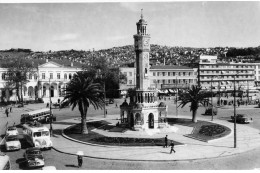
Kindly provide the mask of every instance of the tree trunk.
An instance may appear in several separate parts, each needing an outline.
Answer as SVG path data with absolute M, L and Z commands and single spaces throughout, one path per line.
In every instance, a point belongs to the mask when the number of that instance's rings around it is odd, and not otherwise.
M 17 87 L 16 88 L 16 94 L 18 98 L 19 103 L 21 99 L 20 100 L 19 90 L 19 86 Z
M 81 118 L 81 134 L 88 134 L 87 124 L 86 123 L 86 115 L 83 115 Z
M 197 109 L 193 110 L 192 111 L 192 122 L 196 123 L 197 122 L 197 118 L 196 113 L 197 115 Z

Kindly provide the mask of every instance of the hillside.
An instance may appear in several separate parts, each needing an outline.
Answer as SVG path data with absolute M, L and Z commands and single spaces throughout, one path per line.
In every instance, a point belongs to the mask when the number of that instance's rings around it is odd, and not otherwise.
M 151 44 L 150 61 L 151 64 L 177 64 L 184 65 L 192 67 L 196 67 L 198 63 L 199 57 L 201 54 L 210 55 L 218 55 L 219 59 L 231 60 L 231 59 L 235 60 L 242 59 L 245 61 L 252 61 L 260 60 L 260 46 L 253 48 L 230 48 L 226 47 L 204 48 L 175 47 L 155 45 Z M 85 51 L 81 50 L 64 50 L 58 51 L 38 52 L 34 52 L 29 49 L 13 49 L 2 51 L 0 51 L 0 60 L 4 60 L 12 58 L 21 57 L 26 57 L 26 59 L 48 59 L 67 60 L 77 62 L 83 64 L 89 64 L 97 58 L 100 57 L 106 57 L 109 66 L 114 67 L 129 65 L 135 61 L 135 54 L 133 45 L 126 45 L 128 46 L 116 47 L 96 51 L 94 50 Z

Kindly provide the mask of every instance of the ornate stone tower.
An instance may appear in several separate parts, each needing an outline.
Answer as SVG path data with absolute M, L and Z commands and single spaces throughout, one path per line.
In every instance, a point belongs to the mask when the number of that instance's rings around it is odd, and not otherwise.
M 136 88 L 132 90 L 129 94 L 130 96 L 130 100 L 129 104 L 125 101 L 120 107 L 121 122 L 121 126 L 125 126 L 133 129 L 134 130 L 141 130 L 156 129 L 165 127 L 167 123 L 166 121 L 167 115 L 167 106 L 162 102 L 158 104 L 156 95 L 155 90 L 150 88 L 149 74 L 149 70 L 150 66 L 149 63 L 150 41 L 150 36 L 147 32 L 147 22 L 143 19 L 143 15 L 141 12 L 141 19 L 137 23 L 137 34 L 134 35 L 134 43 L 136 55 Z
M 134 40 L 135 40 L 134 44 L 136 55 L 136 80 L 136 88 L 142 90 L 148 90 L 149 86 L 150 88 L 149 73 L 149 62 L 150 42 L 150 36 L 151 35 L 147 34 L 147 23 L 143 18 L 143 14 L 141 14 L 141 18 L 137 24 L 137 34 L 134 35 Z

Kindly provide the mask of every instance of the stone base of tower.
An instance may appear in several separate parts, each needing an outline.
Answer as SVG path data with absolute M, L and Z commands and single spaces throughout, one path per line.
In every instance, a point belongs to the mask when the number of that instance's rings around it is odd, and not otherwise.
M 140 131 L 153 130 L 165 128 L 168 126 L 167 119 L 167 108 L 168 108 L 163 102 L 159 103 L 157 101 L 150 103 L 129 103 L 129 104 L 125 101 L 120 107 L 121 123 L 119 123 L 123 126 L 135 131 Z

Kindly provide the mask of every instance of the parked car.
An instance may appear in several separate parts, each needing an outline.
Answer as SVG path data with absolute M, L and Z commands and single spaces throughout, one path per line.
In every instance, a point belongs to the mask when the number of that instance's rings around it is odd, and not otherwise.
M 252 120 L 254 119 L 250 118 L 244 114 L 237 114 L 236 117 L 236 122 L 241 123 L 249 123 L 254 121 Z M 234 116 L 231 116 L 232 121 L 234 121 Z
M 24 154 L 25 160 L 26 158 L 27 166 L 30 167 L 39 167 L 44 166 L 45 162 L 44 163 L 44 158 L 41 150 L 39 149 L 41 148 L 35 147 L 30 147 L 32 148 L 27 148 Z
M 6 136 L 14 135 L 18 135 L 19 134 L 17 128 L 14 126 L 9 126 L 8 128 L 7 126 L 6 132 Z
M 21 144 L 19 140 L 17 135 L 9 135 L 5 137 L 5 147 L 7 151 L 16 150 L 20 150 L 21 148 Z
M 206 115 L 212 115 L 212 108 L 210 107 L 206 109 L 205 114 Z M 216 110 L 218 109 L 214 107 L 213 110 L 213 115 L 217 115 L 218 110 Z

